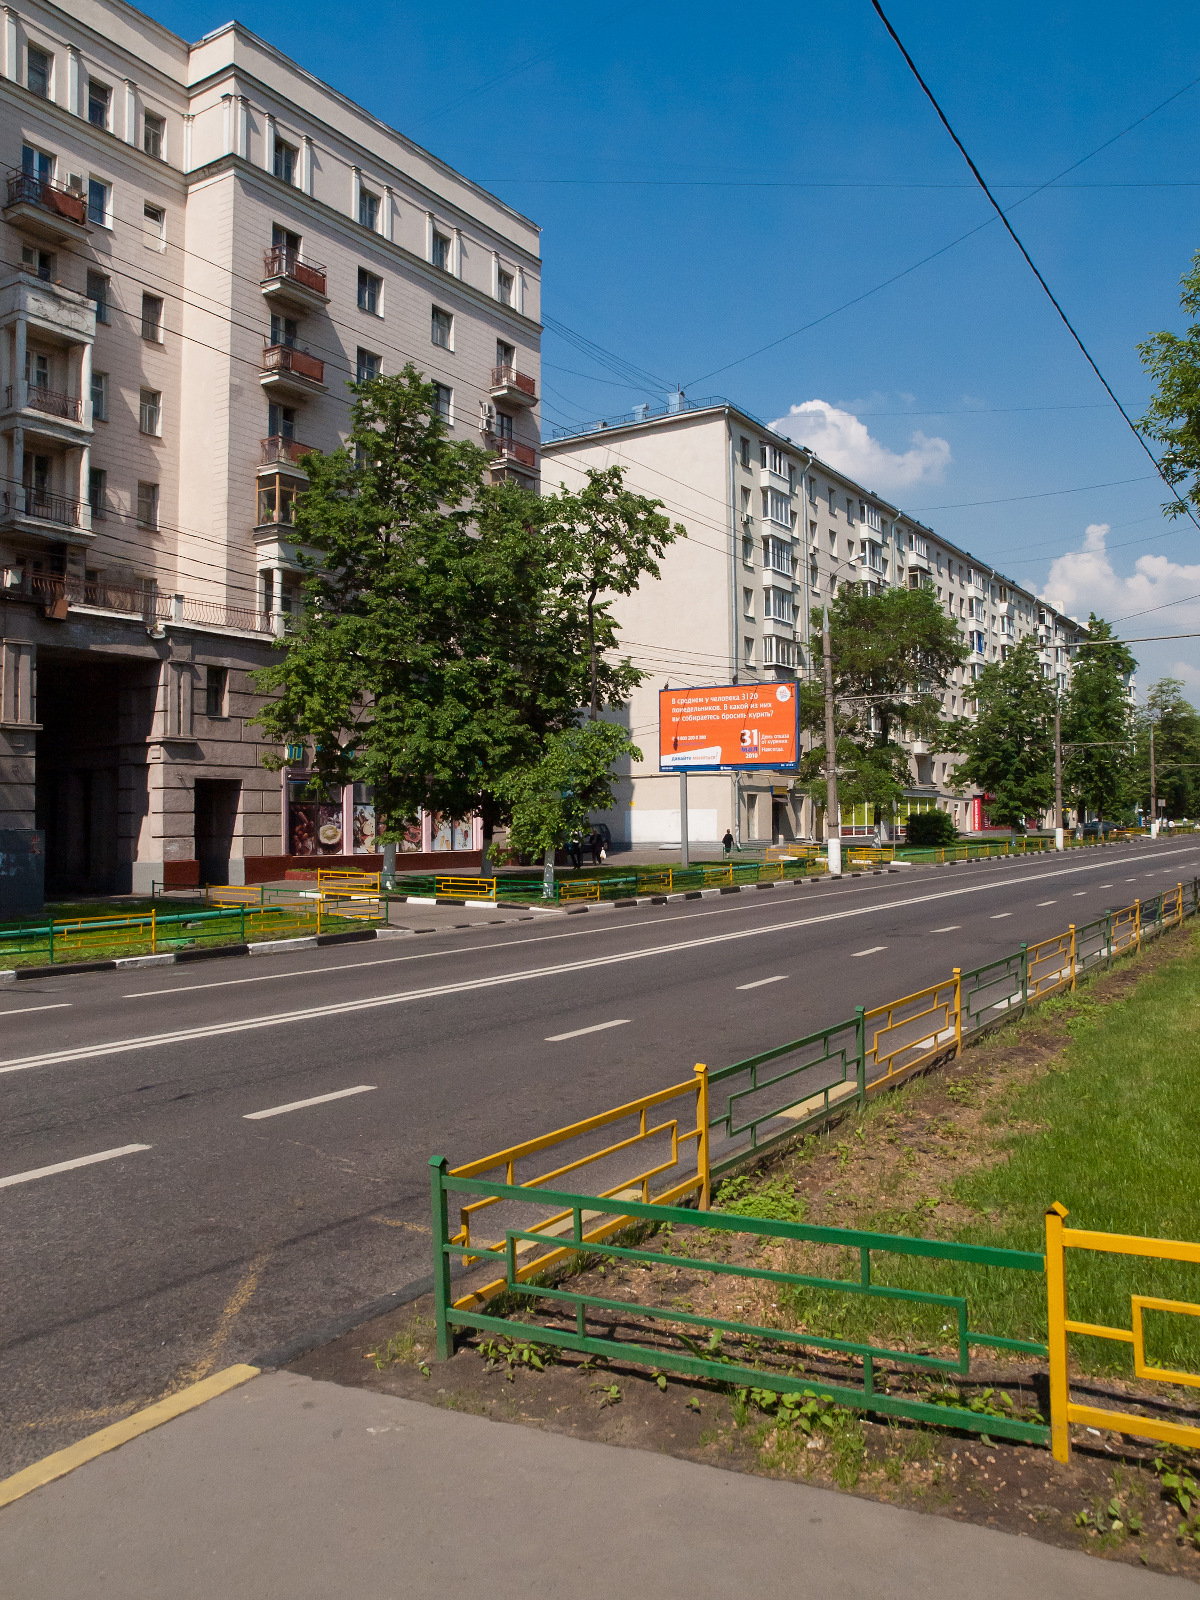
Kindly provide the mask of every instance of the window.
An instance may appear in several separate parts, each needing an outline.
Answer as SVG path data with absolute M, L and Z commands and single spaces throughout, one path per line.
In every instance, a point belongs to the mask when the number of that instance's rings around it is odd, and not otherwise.
M 292 260 L 297 260 L 300 255 L 302 239 L 300 235 L 273 222 L 272 227 L 272 250 L 277 251 L 283 251 Z
M 755 545 L 753 535 L 745 532 L 742 539 L 742 560 L 745 565 L 752 567 L 754 562 Z
M 743 640 L 743 656 L 744 664 L 748 667 L 753 667 L 755 659 L 755 642 L 753 637 L 749 636 L 745 636 Z
M 277 138 L 275 142 L 273 162 L 274 175 L 290 185 L 295 185 L 298 153 L 297 148 Z
M 208 717 L 218 718 L 227 716 L 226 707 L 228 680 L 228 669 L 220 666 L 208 665 L 205 670 L 205 712 Z
M 96 322 L 105 324 L 109 323 L 109 297 L 110 279 L 105 275 L 88 269 L 86 281 L 86 295 L 94 302 Z
M 432 310 L 431 337 L 432 343 L 446 349 L 452 349 L 453 318 L 451 314 L 434 306 Z
M 359 308 L 373 314 L 380 315 L 383 283 L 379 277 L 360 267 L 358 271 L 358 291 L 357 302 Z
M 55 257 L 52 252 L 28 246 L 22 246 L 22 264 L 25 270 L 31 272 L 42 281 L 51 282 L 54 276 Z
M 764 616 L 787 623 L 794 622 L 794 609 L 792 597 L 789 592 L 772 587 L 764 590 Z
M 28 386 L 33 389 L 49 389 L 50 359 L 47 353 L 27 348 L 25 359 L 25 379 Z
M 514 369 L 516 364 L 516 351 L 514 345 L 498 339 L 496 343 L 496 367 L 503 369 Z
M 750 588 L 743 588 L 743 615 L 752 619 L 754 616 L 754 591 Z
M 159 496 L 159 484 L 139 481 L 137 493 L 137 526 L 149 529 L 158 529 Z
M 740 442 L 740 460 L 743 467 L 748 469 L 750 466 L 750 439 L 741 435 Z
M 432 264 L 442 270 L 449 271 L 451 262 L 450 253 L 451 242 L 449 237 L 434 230 L 432 237 Z
M 847 495 L 846 500 L 846 509 L 847 521 L 851 526 L 854 522 L 854 503 L 851 497 Z
M 380 201 L 378 196 L 365 189 L 360 188 L 358 220 L 361 225 L 373 231 L 378 231 L 378 224 L 380 208 Z
M 837 513 L 836 497 L 835 488 L 831 484 L 828 488 L 828 497 L 829 513 L 831 517 L 836 517 Z
M 273 312 L 270 319 L 270 345 L 285 345 L 289 347 L 295 347 L 298 336 L 298 323 L 297 319 Z
M 769 465 L 769 469 L 778 476 L 784 476 L 784 459 L 782 451 L 772 445 L 769 449 L 769 461 L 764 461 L 764 465 Z
M 882 532 L 882 520 L 880 512 L 876 506 L 868 506 L 866 509 L 866 520 L 869 528 L 877 532 Z
M 807 480 L 808 490 L 808 496 L 811 503 L 815 505 L 817 500 L 816 478 L 810 475 Z
M 165 250 L 166 238 L 166 223 L 165 210 L 146 202 L 143 208 L 143 242 L 146 247 L 159 251 Z
M 51 69 L 52 57 L 45 51 L 30 44 L 27 51 L 27 87 L 33 93 L 43 98 L 50 99 Z
M 356 353 L 356 379 L 359 384 L 376 379 L 380 375 L 381 361 L 380 356 L 359 346 Z
M 269 405 L 269 437 L 276 438 L 295 439 L 296 408 L 280 405 L 271 401 Z
M 91 392 L 93 421 L 108 421 L 108 374 L 93 369 L 91 381 Z
M 165 141 L 165 118 L 160 115 L 147 111 L 144 116 L 143 137 L 143 148 L 145 154 L 162 161 Z
M 495 421 L 495 435 L 501 439 L 511 441 L 513 437 L 513 415 L 497 410 Z
M 143 340 L 159 344 L 163 342 L 163 302 L 162 298 L 142 293 L 141 334 Z
M 107 184 L 91 177 L 88 182 L 88 221 L 95 226 L 108 227 L 109 221 L 111 187 Z
M 88 497 L 93 522 L 105 520 L 107 512 L 107 475 L 104 469 L 91 468 L 89 472 Z
M 111 91 L 110 87 L 94 79 L 88 79 L 88 121 L 93 126 L 107 130 L 110 126 Z
M 784 527 L 791 528 L 791 513 L 788 496 L 779 490 L 772 489 L 763 492 L 764 504 L 764 516 L 768 516 L 771 521 Z
M 447 426 L 452 426 L 452 406 L 453 392 L 451 388 L 440 383 L 436 383 L 434 409 L 435 413 L 440 416 Z
M 276 524 L 294 525 L 294 509 L 297 486 L 293 479 L 277 475 L 267 479 L 259 481 L 256 524 L 261 527 Z
M 156 437 L 161 435 L 161 392 L 141 388 L 139 400 L 139 428 L 141 433 Z
M 35 177 L 42 182 L 48 182 L 53 180 L 55 169 L 55 157 L 51 154 L 23 144 L 22 151 L 22 173 Z
M 502 304 L 512 306 L 513 300 L 514 279 L 512 274 L 499 270 L 497 280 L 497 297 Z
M 790 668 L 795 666 L 795 646 L 791 641 L 769 635 L 763 638 L 763 664 Z

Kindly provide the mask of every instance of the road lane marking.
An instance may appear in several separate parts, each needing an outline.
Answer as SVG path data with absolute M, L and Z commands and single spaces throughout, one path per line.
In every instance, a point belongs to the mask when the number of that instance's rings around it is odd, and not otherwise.
M 949 925 L 937 928 L 930 930 L 931 933 L 938 934 L 953 931 L 960 931 L 963 925 Z
M 995 914 L 991 917 L 991 920 L 1000 920 L 1014 915 L 1010 912 Z
M 736 986 L 738 991 L 745 991 L 754 989 L 781 981 L 786 981 L 788 975 L 777 975 L 766 978 L 745 984 Z
M 73 1003 L 67 1002 L 57 1003 L 11 1009 L 0 1012 L 0 1018 L 8 1016 L 54 1009 L 70 1008 Z
M 244 1115 L 244 1120 L 257 1120 L 272 1117 L 316 1105 L 375 1090 L 376 1086 L 370 1085 L 361 1085 L 250 1113 Z
M 1056 904 L 1056 900 L 1052 899 L 1037 903 L 1037 908 L 1047 907 Z
M 677 955 L 708 946 L 771 935 L 983 892 L 995 887 L 999 880 L 988 878 L 978 883 L 892 900 L 666 944 L 603 955 L 590 954 L 577 960 L 390 994 L 345 1001 L 226 1022 L 95 1043 L 62 1050 L 0 1061 L 0 1075 L 47 1065 L 71 1063 L 116 1054 L 316 1020 L 417 1001 L 501 987 L 540 978 L 557 977 L 649 958 Z M 1017 884 L 1097 870 L 1101 863 L 1090 866 L 1061 868 L 1013 880 Z M 485 947 L 507 949 L 508 945 Z
M 1085 897 L 1087 891 L 1077 891 L 1079 892 L 1074 892 L 1073 897 Z
M 545 1042 L 561 1042 L 624 1025 L 628 1025 L 630 1019 L 613 1019 L 615 1020 L 578 1029 L 552 1036 L 547 1036 Z
M 866 956 L 883 951 L 888 947 L 880 945 L 851 953 L 854 958 Z
M 121 1157 L 153 1148 L 146 1144 L 131 1144 L 0 1178 L 0 1188 L 11 1186 Z

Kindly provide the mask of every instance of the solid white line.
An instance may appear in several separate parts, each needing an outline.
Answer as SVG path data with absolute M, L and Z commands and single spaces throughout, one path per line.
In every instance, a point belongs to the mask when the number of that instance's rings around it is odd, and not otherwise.
M 90 1155 L 0 1178 L 0 1188 L 11 1186 L 120 1157 L 153 1148 L 146 1144 L 130 1144 Z
M 786 981 L 788 975 L 778 975 L 737 986 L 736 987 L 739 992 L 755 989 L 759 987 L 775 983 L 781 981 Z
M 1013 915 L 1010 911 L 1009 913 L 1004 913 L 994 914 L 990 920 L 1000 920 Z
M 942 927 L 930 930 L 931 933 L 938 934 L 953 931 L 960 931 L 963 925 L 949 925 Z
M 567 1032 L 553 1036 L 547 1036 L 545 1042 L 560 1042 L 597 1032 L 628 1024 L 631 1019 L 616 1019 L 611 1021 Z
M 250 1113 L 244 1115 L 244 1120 L 257 1120 L 275 1116 L 311 1106 L 326 1103 L 350 1096 L 372 1091 L 377 1087 L 372 1085 L 362 1085 Z
M 17 1008 L 0 1012 L 0 1018 L 7 1016 L 54 1009 L 70 1008 L 73 1003 L 67 1002 Z
M 573 961 L 385 995 L 269 1014 L 240 1020 L 84 1045 L 65 1050 L 0 1061 L 0 1075 L 46 1065 L 70 1063 L 110 1055 L 339 1016 L 415 1001 L 490 989 L 541 978 L 556 977 L 654 957 L 676 955 L 707 946 L 770 935 L 986 891 L 994 888 L 1002 881 L 990 877 L 978 883 L 801 918 L 601 956 L 592 954 Z M 1019 884 L 1096 870 L 1107 862 L 1086 866 L 1059 868 L 1049 872 L 1034 872 L 1009 882 Z M 170 989 L 159 992 L 169 997 Z
M 851 953 L 853 957 L 858 957 L 867 956 L 885 950 L 887 946 L 875 946 L 856 952 Z

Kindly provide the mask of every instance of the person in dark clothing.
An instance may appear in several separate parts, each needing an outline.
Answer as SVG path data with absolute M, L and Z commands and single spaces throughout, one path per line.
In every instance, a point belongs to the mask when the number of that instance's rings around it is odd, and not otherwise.
M 602 861 L 603 850 L 601 837 L 598 831 L 594 830 L 588 836 L 587 842 L 594 866 L 599 866 Z
M 567 847 L 567 853 L 572 864 L 577 871 L 582 868 L 582 842 L 577 834 L 571 837 Z
M 731 830 L 727 829 L 723 837 L 722 842 L 723 849 L 726 856 L 730 855 L 735 842 Z

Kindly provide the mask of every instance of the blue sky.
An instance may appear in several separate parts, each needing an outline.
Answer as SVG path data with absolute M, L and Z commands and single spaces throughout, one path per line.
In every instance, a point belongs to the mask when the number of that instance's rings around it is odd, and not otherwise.
M 613 4 L 605 8 L 396 5 L 354 15 L 305 0 L 241 0 L 237 19 L 542 224 L 545 312 L 659 380 L 635 389 L 552 333 L 543 342 L 546 425 L 613 415 L 680 382 L 692 398 L 721 393 L 819 449 L 975 553 L 1085 615 L 1092 606 L 1113 618 L 1158 607 L 1121 625 L 1126 636 L 1200 630 L 1200 595 L 1200 536 L 1192 523 L 1161 518 L 1162 486 L 997 221 L 850 308 L 828 314 L 988 220 L 990 208 L 865 0 L 744 10 L 705 3 Z M 1008 205 L 1120 132 L 1200 73 L 1200 9 L 1174 0 L 1139 11 L 1104 0 L 966 7 L 943 0 L 891 0 L 889 15 L 985 175 Z M 1200 84 L 1064 179 L 1018 207 L 1011 219 L 1127 409 L 1136 416 L 1149 395 L 1135 346 L 1152 329 L 1181 326 L 1177 282 L 1200 243 Z M 1200 704 L 1200 639 L 1139 648 L 1141 685 L 1171 670 Z M 152 4 L 152 15 L 192 40 L 230 17 L 217 5 Z M 745 360 L 750 353 L 823 316 L 818 325 Z M 818 400 L 833 411 L 790 412 Z

